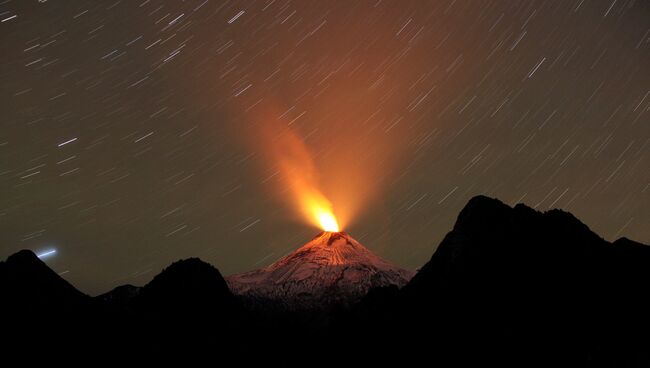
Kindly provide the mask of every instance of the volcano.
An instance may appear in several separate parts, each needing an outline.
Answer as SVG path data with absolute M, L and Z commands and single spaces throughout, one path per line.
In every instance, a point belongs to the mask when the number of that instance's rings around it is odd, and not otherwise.
M 334 306 L 347 306 L 361 299 L 371 288 L 395 286 L 401 289 L 415 273 L 395 266 L 377 256 L 345 232 L 324 232 L 319 234 L 300 248 L 267 267 L 253 271 L 228 277 L 227 281 L 233 293 L 242 296 L 248 304 L 273 304 L 281 308 L 291 310 L 328 308 Z

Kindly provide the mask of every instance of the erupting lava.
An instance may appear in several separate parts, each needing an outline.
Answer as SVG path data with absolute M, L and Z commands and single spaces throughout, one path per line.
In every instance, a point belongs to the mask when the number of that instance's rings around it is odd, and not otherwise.
M 270 160 L 265 163 L 274 171 L 270 177 L 277 177 L 278 193 L 284 194 L 283 201 L 289 199 L 302 220 L 323 230 L 311 240 L 290 254 L 261 269 L 229 276 L 227 281 L 232 292 L 243 297 L 244 302 L 253 305 L 263 305 L 268 302 L 275 308 L 285 309 L 326 308 L 334 306 L 349 306 L 358 301 L 373 288 L 393 286 L 402 287 L 411 279 L 413 272 L 395 266 L 371 252 L 342 229 L 350 226 L 350 220 L 362 201 L 366 201 L 375 188 L 366 179 L 368 164 L 359 158 L 363 155 L 355 154 L 356 145 L 341 147 L 330 145 L 332 141 L 330 135 L 305 141 L 297 132 L 273 119 L 265 119 L 259 125 L 260 133 L 257 147 L 264 150 L 263 157 Z M 322 149 L 323 141 L 331 146 Z M 321 164 L 318 171 L 316 164 L 316 158 Z
M 340 232 L 339 226 L 335 217 L 333 214 L 326 211 L 319 210 L 315 211 L 320 214 L 318 216 L 321 226 L 325 231 L 332 232 Z
M 295 196 L 296 202 L 301 208 L 303 214 L 309 222 L 319 227 L 323 230 L 329 232 L 340 232 L 340 227 L 338 221 L 333 212 L 331 202 L 317 189 L 313 180 L 308 180 L 299 174 L 295 174 L 298 170 L 286 170 L 286 172 L 294 173 L 288 176 Z
M 312 190 L 312 194 L 299 193 L 303 206 L 303 210 L 306 214 L 311 216 L 313 222 L 321 227 L 323 231 L 332 232 L 340 232 L 340 227 L 336 218 L 333 213 L 331 203 L 321 194 Z

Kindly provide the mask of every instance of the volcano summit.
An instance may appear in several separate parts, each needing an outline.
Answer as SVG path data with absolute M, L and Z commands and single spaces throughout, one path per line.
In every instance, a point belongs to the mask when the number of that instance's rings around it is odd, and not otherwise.
M 228 277 L 227 281 L 232 291 L 253 304 L 272 302 L 281 308 L 292 309 L 302 309 L 325 308 L 335 305 L 349 305 L 359 300 L 372 288 L 395 285 L 402 288 L 415 273 L 394 266 L 373 253 L 345 232 L 324 232 L 319 234 L 300 248 L 267 267 L 253 271 Z

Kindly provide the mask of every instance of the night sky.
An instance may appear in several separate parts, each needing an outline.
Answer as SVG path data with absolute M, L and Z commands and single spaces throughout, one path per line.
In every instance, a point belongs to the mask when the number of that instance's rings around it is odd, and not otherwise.
M 522 202 L 541 211 L 557 207 L 571 212 L 608 241 L 623 236 L 650 244 L 650 2 L 618 0 L 502 1 L 268 1 L 250 2 L 205 0 L 159 1 L 8 0 L 0 2 L 0 258 L 27 247 L 38 253 L 57 250 L 42 259 L 81 290 L 94 296 L 120 284 L 143 285 L 172 261 L 197 255 L 227 275 L 265 266 L 311 239 L 320 231 L 297 212 L 291 186 L 277 160 L 285 141 L 293 139 L 310 159 L 312 180 L 330 200 L 345 229 L 372 251 L 400 266 L 415 269 L 426 263 L 468 199 L 480 193 L 498 198 L 511 205 Z

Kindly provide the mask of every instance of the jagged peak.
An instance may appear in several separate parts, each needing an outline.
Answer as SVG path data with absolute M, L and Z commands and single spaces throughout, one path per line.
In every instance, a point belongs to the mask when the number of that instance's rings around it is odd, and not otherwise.
M 474 231 L 481 229 L 488 230 L 493 226 L 506 224 L 509 218 L 515 217 L 521 220 L 527 218 L 531 220 L 535 218 L 541 219 L 566 226 L 576 231 L 593 233 L 586 224 L 582 222 L 570 212 L 560 209 L 553 209 L 543 212 L 537 210 L 522 203 L 517 203 L 513 208 L 497 199 L 488 197 L 483 195 L 479 195 L 470 199 L 463 209 L 462 209 L 453 230 Z
M 511 207 L 505 204 L 500 200 L 482 195 L 478 195 L 470 199 L 458 215 L 457 220 L 454 226 L 454 229 L 459 229 L 467 227 L 472 227 L 476 225 L 484 226 L 486 220 L 491 222 L 498 221 L 509 213 L 512 209 Z

